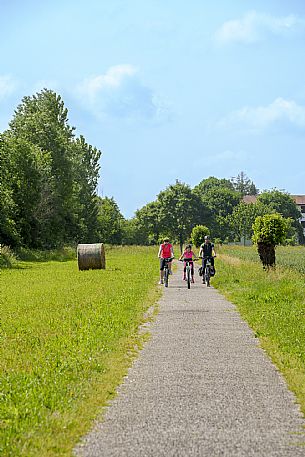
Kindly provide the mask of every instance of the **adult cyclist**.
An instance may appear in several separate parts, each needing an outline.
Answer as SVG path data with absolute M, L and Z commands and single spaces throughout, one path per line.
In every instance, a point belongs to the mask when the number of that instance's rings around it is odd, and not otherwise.
M 202 257 L 202 270 L 204 273 L 205 269 L 208 256 L 210 259 L 212 268 L 214 268 L 214 257 L 216 257 L 216 253 L 215 249 L 214 244 L 210 241 L 209 236 L 205 236 L 204 239 L 204 243 L 200 246 L 199 257 Z M 203 283 L 205 283 L 204 274 L 203 277 Z
M 163 284 L 164 273 L 165 259 L 174 258 L 174 256 L 173 247 L 168 238 L 164 238 L 163 242 L 164 243 L 160 244 L 158 255 L 158 258 L 160 258 L 160 279 L 159 284 Z M 171 268 L 172 262 L 168 263 L 169 270 L 169 274 L 173 274 Z

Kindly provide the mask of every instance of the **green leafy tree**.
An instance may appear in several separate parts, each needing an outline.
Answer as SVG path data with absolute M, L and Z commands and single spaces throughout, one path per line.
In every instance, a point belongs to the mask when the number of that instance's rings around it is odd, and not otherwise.
M 275 213 L 273 214 L 267 214 L 263 216 L 257 216 L 253 225 L 253 231 L 254 233 L 252 238 L 253 242 L 257 244 L 258 252 L 264 268 L 275 267 L 275 249 L 277 245 L 284 243 L 291 224 L 291 218 L 284 218 L 280 213 Z
M 44 178 L 49 166 L 49 159 L 48 155 L 43 153 L 39 148 L 26 140 L 9 135 L 4 135 L 7 152 L 12 157 L 11 166 L 12 179 L 11 184 L 13 193 L 12 194 L 15 206 L 15 211 L 14 215 L 15 225 L 18 232 L 21 244 L 32 247 L 40 247 L 37 243 L 44 221 L 39 219 L 39 208 L 46 203 L 43 199 Z
M 293 199 L 289 193 L 275 189 L 271 189 L 273 190 L 265 191 L 257 196 L 257 201 L 272 208 L 277 212 L 281 214 L 285 218 L 289 217 L 296 221 L 301 217 L 301 215 Z
M 101 155 L 101 151 L 87 143 L 84 137 L 80 136 L 79 138 L 73 139 L 71 146 L 72 152 L 73 191 L 72 200 L 72 206 L 74 210 L 73 217 L 74 217 L 72 226 L 75 230 L 71 234 L 72 238 L 76 240 L 85 240 L 85 242 L 95 242 L 100 239 L 99 226 L 99 200 L 96 191 L 98 180 L 100 167 L 99 162 Z
M 201 246 L 204 242 L 205 235 L 206 236 L 210 236 L 210 232 L 209 228 L 203 225 L 198 225 L 194 227 L 191 234 L 191 238 L 192 242 L 197 248 Z
M 210 229 L 212 236 L 223 240 L 230 236 L 230 228 L 227 221 L 227 217 L 239 203 L 242 195 L 235 190 L 233 184 L 228 180 L 211 177 L 202 181 L 194 188 L 194 192 L 200 197 L 205 207 L 208 208 L 210 215 L 209 219 L 205 221 L 206 224 Z
M 127 220 L 125 219 L 123 223 L 122 244 L 127 245 L 148 245 L 149 241 L 147 232 L 143 231 L 141 224 L 139 224 L 139 220 L 135 217 Z
M 68 113 L 60 96 L 49 90 L 45 89 L 31 97 L 24 97 L 17 109 L 14 117 L 10 124 L 9 135 L 14 138 L 25 141 L 39 148 L 49 159 L 50 166 L 46 171 L 43 194 L 45 199 L 40 209 L 40 216 L 44 224 L 41 228 L 41 244 L 45 247 L 49 247 L 62 244 L 69 237 L 68 233 L 72 225 L 73 217 L 73 207 L 72 202 L 73 188 L 72 161 L 70 144 L 74 135 L 73 130 L 68 123 Z
M 122 243 L 124 219 L 115 200 L 112 198 L 107 197 L 103 198 L 98 197 L 98 221 L 99 237 L 100 241 L 104 243 L 115 244 L 120 244 Z
M 4 139 L 3 135 L 0 135 L 0 244 L 5 245 L 13 246 L 19 243 L 19 236 L 15 221 L 16 205 L 13 198 L 13 190 L 12 186 L 13 178 L 13 161 L 10 152 Z
M 228 226 L 229 224 L 234 239 L 242 240 L 243 238 L 244 242 L 248 239 L 250 240 L 253 234 L 253 225 L 255 220 L 257 216 L 261 216 L 265 214 L 268 214 L 276 212 L 271 207 L 260 202 L 246 204 L 245 202 L 241 201 L 233 210 L 231 214 L 227 218 Z
M 172 239 L 179 241 L 181 253 L 183 248 L 183 244 L 189 237 L 194 226 L 199 224 L 206 218 L 208 213 L 199 196 L 194 193 L 188 185 L 177 180 L 175 184 L 168 187 L 158 195 L 158 202 L 160 210 L 160 226 L 163 233 L 167 233 Z
M 150 244 L 156 244 L 159 242 L 161 226 L 160 225 L 160 206 L 158 201 L 153 201 L 144 206 L 140 209 L 136 211 L 136 217 L 138 221 L 138 224 L 147 235 L 150 240 Z
M 15 162 L 18 166 L 14 182 L 13 197 L 17 207 L 17 211 L 22 237 L 22 242 L 32 247 L 50 248 L 81 239 L 89 241 L 96 237 L 97 219 L 98 210 L 95 190 L 98 176 L 100 151 L 87 144 L 82 136 L 75 140 L 74 127 L 70 127 L 68 121 L 68 112 L 60 96 L 52 91 L 45 89 L 31 97 L 24 97 L 17 109 L 8 129 L 5 133 L 6 138 L 10 140 L 10 146 L 15 155 Z
M 245 173 L 245 172 L 241 171 L 237 176 L 236 178 L 232 178 L 231 181 L 235 190 L 241 194 L 242 196 L 247 195 L 256 195 L 258 194 L 258 190 L 253 182 L 249 179 Z
M 210 216 L 205 222 L 210 229 L 212 236 L 223 240 L 230 236 L 230 228 L 228 224 L 227 217 L 239 203 L 241 198 L 241 194 L 235 190 L 232 182 L 227 179 L 219 179 L 212 176 L 202 181 L 194 187 L 194 191 L 201 199 L 205 207 L 208 208 Z
M 275 189 L 271 189 L 273 190 L 263 192 L 258 196 L 257 201 L 265 205 L 268 205 L 274 212 L 278 212 L 285 218 L 291 218 L 292 221 L 288 236 L 291 238 L 296 234 L 300 242 L 304 242 L 303 230 L 301 225 L 299 221 L 301 214 L 293 199 L 289 193 Z
M 212 190 L 212 191 L 216 188 L 226 188 L 230 190 L 234 190 L 234 186 L 232 182 L 230 180 L 223 178 L 220 179 L 212 176 L 210 177 L 202 180 L 199 184 L 194 187 L 194 192 L 199 195 L 202 196 L 208 192 Z

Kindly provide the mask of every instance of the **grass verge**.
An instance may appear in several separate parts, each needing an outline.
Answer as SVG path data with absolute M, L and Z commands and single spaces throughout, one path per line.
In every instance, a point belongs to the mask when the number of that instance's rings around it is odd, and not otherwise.
M 0 453 L 4 456 L 70 456 L 72 449 L 84 433 L 90 428 L 92 421 L 115 392 L 115 388 L 121 381 L 137 351 L 147 336 L 138 333 L 139 324 L 143 323 L 146 310 L 155 303 L 159 295 L 156 285 L 158 278 L 158 265 L 156 257 L 156 248 L 134 247 L 110 250 L 106 255 L 107 269 L 78 272 L 76 261 L 56 262 L 21 262 L 16 269 L 5 269 L 0 272 L 1 345 L 0 362 L 1 369 L 0 436 Z
M 217 259 L 217 274 L 213 280 L 213 285 L 231 301 L 235 303 L 241 315 L 249 324 L 259 338 L 262 346 L 283 374 L 290 388 L 295 394 L 305 416 L 305 310 L 304 275 L 292 269 L 279 267 L 274 271 L 264 272 L 260 263 L 243 260 L 244 256 L 228 255 L 229 250 L 222 248 L 221 254 Z

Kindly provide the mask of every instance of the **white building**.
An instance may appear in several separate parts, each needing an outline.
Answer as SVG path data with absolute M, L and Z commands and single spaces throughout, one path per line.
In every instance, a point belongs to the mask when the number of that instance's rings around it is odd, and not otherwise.
M 301 214 L 300 222 L 303 228 L 303 232 L 305 237 L 305 195 L 292 195 L 292 197 L 294 200 Z

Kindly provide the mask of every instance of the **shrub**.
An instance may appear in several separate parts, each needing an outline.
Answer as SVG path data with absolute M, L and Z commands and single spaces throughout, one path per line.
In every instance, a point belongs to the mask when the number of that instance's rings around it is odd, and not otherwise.
M 264 268 L 267 268 L 275 266 L 275 247 L 280 244 L 284 243 L 286 239 L 288 231 L 291 225 L 291 218 L 284 218 L 278 213 L 274 213 L 256 217 L 253 227 L 253 231 L 254 233 L 252 238 L 253 242 L 257 244 L 258 252 Z
M 191 235 L 192 244 L 193 244 L 198 248 L 203 242 L 204 244 L 204 237 L 210 235 L 210 231 L 209 228 L 203 225 L 198 225 L 193 228 Z
M 6 246 L 0 245 L 0 268 L 11 268 L 16 262 L 16 258 L 13 252 L 10 248 Z

